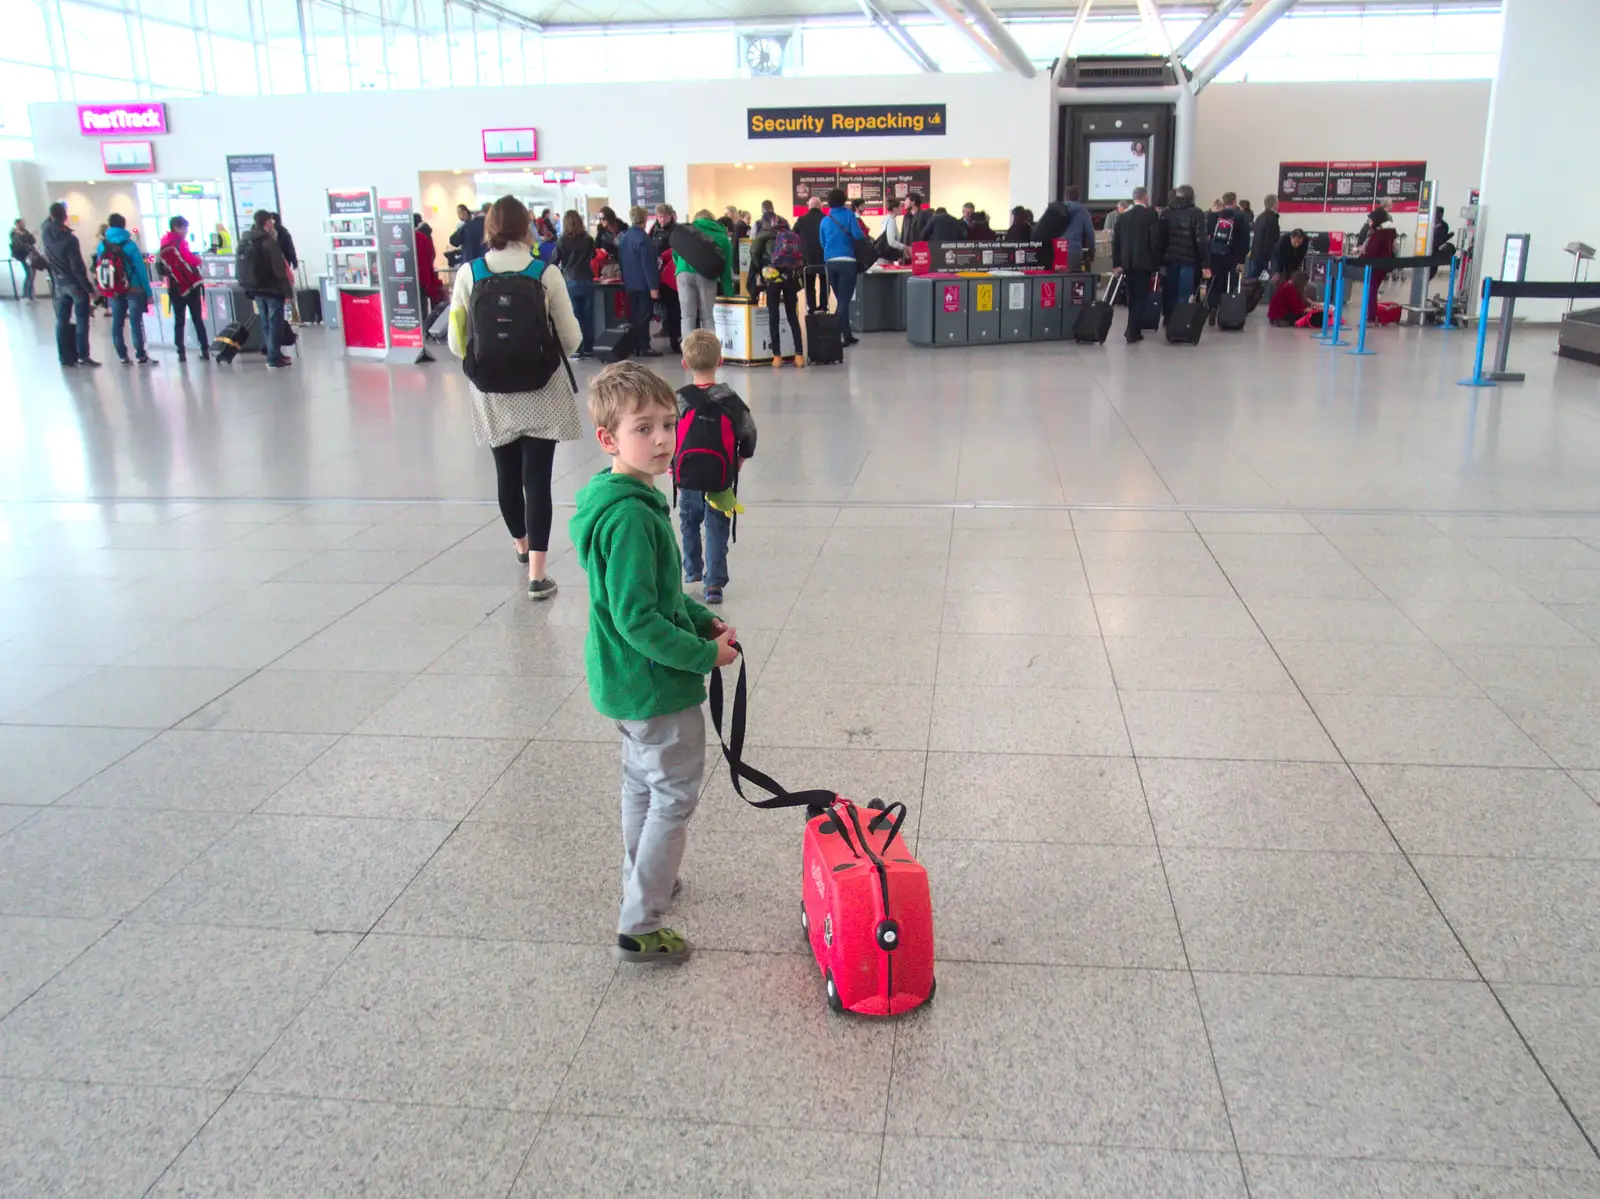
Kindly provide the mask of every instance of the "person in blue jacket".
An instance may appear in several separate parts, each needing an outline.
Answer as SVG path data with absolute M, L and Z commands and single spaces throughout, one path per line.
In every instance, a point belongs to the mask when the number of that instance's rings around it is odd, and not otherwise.
M 1091 268 L 1095 252 L 1095 229 L 1092 215 L 1080 200 L 1080 190 L 1075 186 L 1069 186 L 1065 193 L 1065 205 L 1068 215 L 1068 224 L 1064 236 L 1070 244 L 1081 248 L 1083 265 L 1080 269 L 1087 270 Z
M 654 244 L 645 228 L 649 214 L 644 207 L 636 205 L 629 210 L 630 227 L 617 239 L 617 251 L 629 304 L 630 322 L 634 331 L 637 354 L 641 357 L 660 357 L 660 352 L 651 348 L 650 335 L 651 321 L 660 286 L 660 265 Z
M 858 269 L 854 251 L 855 241 L 866 236 L 860 220 L 848 206 L 845 190 L 835 187 L 827 195 L 827 212 L 819 227 L 828 284 L 835 297 L 844 346 L 854 345 L 859 340 L 853 336 L 849 321 L 849 309 L 856 285 Z
M 144 315 L 152 293 L 151 284 L 144 256 L 127 230 L 125 217 L 118 212 L 108 216 L 106 232 L 96 251 L 96 262 L 113 254 L 120 255 L 123 266 L 122 277 L 124 281 L 121 291 L 107 290 L 111 308 L 113 346 L 120 361 L 125 365 L 138 364 L 147 365 L 155 361 L 147 355 L 144 325 Z M 125 326 L 131 323 L 134 358 L 130 360 L 125 334 Z

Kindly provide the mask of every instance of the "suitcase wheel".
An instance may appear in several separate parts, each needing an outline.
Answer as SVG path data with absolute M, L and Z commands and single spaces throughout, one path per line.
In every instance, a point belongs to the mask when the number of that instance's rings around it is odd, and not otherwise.
M 801 906 L 801 925 L 804 933 L 809 937 L 809 919 L 803 900 Z
M 929 991 L 924 1003 L 931 1003 L 935 996 L 937 987 L 937 981 L 936 978 L 930 981 L 930 986 Z
M 834 1013 L 842 1013 L 844 1008 L 835 983 L 831 970 L 825 973 L 825 982 L 828 1006 Z
M 866 806 L 871 810 L 884 810 L 886 806 L 885 802 L 880 798 L 873 798 Z

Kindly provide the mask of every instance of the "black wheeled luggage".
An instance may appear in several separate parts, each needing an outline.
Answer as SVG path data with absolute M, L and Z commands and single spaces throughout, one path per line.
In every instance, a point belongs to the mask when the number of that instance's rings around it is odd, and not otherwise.
M 250 323 L 235 321 L 224 327 L 218 334 L 212 344 L 211 349 L 218 363 L 224 365 L 230 364 L 249 340 L 250 330 Z
M 1221 297 L 1217 312 L 1217 325 L 1220 331 L 1242 331 L 1246 325 L 1249 309 L 1248 298 L 1238 287 L 1238 275 L 1230 277 L 1229 290 Z
M 621 362 L 639 353 L 634 328 L 629 324 L 608 329 L 595 338 L 593 348 L 595 358 L 602 363 Z
M 296 311 L 302 323 L 319 324 L 323 322 L 322 298 L 319 290 L 314 288 L 296 289 L 295 298 Z
M 70 322 L 57 328 L 58 359 L 62 366 L 75 366 L 79 361 L 76 350 L 76 324 Z
M 1172 344 L 1198 345 L 1208 320 L 1209 310 L 1205 299 L 1196 298 L 1183 301 L 1175 305 L 1167 322 L 1167 340 Z
M 829 313 L 815 312 L 807 314 L 805 321 L 805 334 L 807 358 L 810 365 L 829 365 L 842 363 L 844 356 L 841 324 L 838 315 Z
M 1104 297 L 1085 306 L 1079 313 L 1073 329 L 1073 338 L 1076 343 L 1103 345 L 1111 329 L 1114 317 L 1114 304 L 1123 278 L 1119 274 L 1109 284 Z

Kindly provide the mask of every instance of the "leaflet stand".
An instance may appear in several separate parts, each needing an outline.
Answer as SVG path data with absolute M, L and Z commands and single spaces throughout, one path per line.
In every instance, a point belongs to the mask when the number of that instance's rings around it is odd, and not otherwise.
M 1483 365 L 1487 331 L 1487 312 L 1493 278 L 1485 276 L 1482 281 L 1482 285 L 1478 317 L 1478 331 L 1476 341 L 1473 372 L 1470 377 L 1459 381 L 1459 385 L 1476 388 L 1498 386 L 1494 379 L 1484 376 Z

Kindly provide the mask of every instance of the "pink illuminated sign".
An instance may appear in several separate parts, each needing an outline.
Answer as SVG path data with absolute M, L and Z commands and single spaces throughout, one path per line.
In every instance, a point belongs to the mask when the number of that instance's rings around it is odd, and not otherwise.
M 118 104 L 93 104 L 77 106 L 80 132 L 87 136 L 100 136 L 132 133 L 163 134 L 168 132 L 165 105 L 159 102 L 130 102 Z

